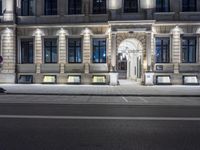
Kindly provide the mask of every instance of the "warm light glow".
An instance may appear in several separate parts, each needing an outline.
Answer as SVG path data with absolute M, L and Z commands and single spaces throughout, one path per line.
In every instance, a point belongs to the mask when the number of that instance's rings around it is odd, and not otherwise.
M 54 76 L 44 76 L 43 83 L 56 83 L 56 77 Z
M 146 70 L 147 70 L 147 60 L 145 60 L 147 59 L 143 60 L 143 69 Z
M 105 76 L 93 76 L 93 81 L 91 82 L 96 83 L 106 83 L 106 79 Z
M 62 28 L 57 32 L 58 37 L 60 35 L 69 35 L 68 31 Z
M 37 28 L 35 32 L 34 31 L 33 36 L 44 36 L 45 35 L 43 31 Z
M 91 35 L 92 33 L 92 31 L 90 29 L 86 28 L 82 31 L 81 35 Z
M 156 5 L 156 1 L 154 0 L 140 0 L 140 4 L 142 9 L 150 9 L 155 8 Z
M 122 6 L 122 0 L 109 0 L 109 9 L 113 10 L 120 9 Z
M 68 83 L 81 83 L 81 81 L 80 76 L 68 76 Z

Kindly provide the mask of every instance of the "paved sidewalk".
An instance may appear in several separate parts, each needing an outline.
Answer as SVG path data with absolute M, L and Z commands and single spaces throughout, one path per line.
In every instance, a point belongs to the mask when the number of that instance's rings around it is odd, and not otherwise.
M 4 84 L 0 85 L 1 88 L 5 89 L 7 94 L 23 94 L 42 95 L 79 95 L 110 96 L 189 96 L 200 97 L 200 86 L 184 86 L 180 85 L 180 86 L 176 85 L 164 86 L 144 86 L 138 85 L 137 83 L 129 84 L 124 83 L 126 84 L 121 84 L 120 86 L 98 85 L 42 85 L 38 84 L 30 85 L 21 85 L 17 84 L 13 85 L 9 84 Z

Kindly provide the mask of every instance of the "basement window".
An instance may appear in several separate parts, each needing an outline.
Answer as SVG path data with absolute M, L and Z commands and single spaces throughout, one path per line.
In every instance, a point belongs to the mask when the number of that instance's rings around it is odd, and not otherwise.
M 69 75 L 68 78 L 68 83 L 71 84 L 80 84 L 81 82 L 81 76 Z
M 105 84 L 106 82 L 106 76 L 93 76 L 92 81 L 92 83 L 97 84 Z
M 198 85 L 199 84 L 197 76 L 183 76 L 183 84 L 186 85 Z
M 56 76 L 54 75 L 45 75 L 43 79 L 43 83 L 46 84 L 55 84 L 56 82 Z
M 171 84 L 171 77 L 169 76 L 157 76 L 156 78 L 157 84 L 162 85 L 167 85 Z
M 20 75 L 19 80 L 18 78 L 18 83 L 21 84 L 32 84 L 33 82 L 33 76 L 31 75 Z

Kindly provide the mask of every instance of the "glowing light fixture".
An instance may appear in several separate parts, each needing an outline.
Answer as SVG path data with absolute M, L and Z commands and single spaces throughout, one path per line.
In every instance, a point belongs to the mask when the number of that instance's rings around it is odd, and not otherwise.
M 113 10 L 120 9 L 122 6 L 122 0 L 109 0 L 109 9 Z
M 150 9 L 155 8 L 156 4 L 156 0 L 140 0 L 140 5 L 142 9 Z
M 87 28 L 85 28 L 81 33 L 81 35 L 89 35 L 93 34 L 91 30 Z
M 33 34 L 33 36 L 44 36 L 45 35 L 43 31 L 42 30 L 37 28 Z

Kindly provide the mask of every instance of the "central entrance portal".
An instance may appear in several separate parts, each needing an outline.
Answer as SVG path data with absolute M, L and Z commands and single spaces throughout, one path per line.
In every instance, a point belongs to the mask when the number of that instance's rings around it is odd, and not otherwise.
M 142 73 L 142 63 L 143 57 L 142 53 L 143 51 L 143 47 L 140 41 L 136 39 L 132 38 L 122 41 L 118 48 L 117 64 L 117 68 L 119 75 L 119 79 L 126 79 L 138 81 L 141 81 Z

